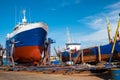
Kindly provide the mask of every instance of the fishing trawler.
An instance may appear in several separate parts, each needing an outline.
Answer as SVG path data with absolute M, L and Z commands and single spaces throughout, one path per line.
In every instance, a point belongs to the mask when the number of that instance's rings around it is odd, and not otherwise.
M 114 60 L 120 60 L 120 37 L 119 32 L 120 24 L 120 20 L 119 18 L 118 25 L 116 31 L 116 33 L 113 41 L 110 34 L 110 24 L 108 20 L 107 21 L 107 28 L 108 32 L 109 44 L 97 46 L 94 46 L 82 49 L 76 50 L 75 46 L 73 50 L 73 47 L 71 50 L 70 46 L 71 47 L 75 44 L 71 43 L 73 44 L 70 43 L 68 43 L 72 45 L 68 46 L 67 45 L 69 44 L 66 44 L 66 48 L 65 51 L 62 51 L 58 50 L 58 52 L 55 48 L 55 51 L 60 58 L 61 56 L 61 59 L 63 62 L 72 61 L 75 63 L 79 63 L 90 62 L 96 62 Z
M 45 22 L 40 22 L 28 23 L 26 17 L 26 12 L 24 9 L 23 13 L 23 17 L 22 22 L 15 26 L 15 27 L 12 33 L 8 33 L 6 39 L 6 55 L 9 56 L 10 56 L 12 48 L 13 48 L 13 53 L 12 53 L 14 61 L 18 63 L 29 63 L 38 64 L 40 61 L 41 57 L 44 47 L 44 45 L 48 31 L 48 27 L 47 24 L 43 23 Z M 13 47 L 12 45 L 13 43 Z

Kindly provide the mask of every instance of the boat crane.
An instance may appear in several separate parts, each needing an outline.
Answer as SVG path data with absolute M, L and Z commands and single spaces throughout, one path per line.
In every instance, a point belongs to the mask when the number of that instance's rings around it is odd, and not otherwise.
M 114 51 L 116 42 L 118 37 L 120 25 L 120 14 L 119 12 L 119 16 L 118 25 L 116 31 L 114 40 L 111 52 L 109 62 L 109 67 L 112 60 L 112 58 Z
M 110 23 L 107 17 L 106 18 L 107 25 L 107 29 L 109 41 L 110 44 L 112 41 L 111 35 L 110 31 L 111 33 Z

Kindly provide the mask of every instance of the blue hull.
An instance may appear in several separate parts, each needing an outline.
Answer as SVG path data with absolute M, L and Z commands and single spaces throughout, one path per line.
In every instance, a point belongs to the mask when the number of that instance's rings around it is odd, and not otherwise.
M 6 46 L 8 46 L 14 38 L 15 42 L 19 42 L 15 44 L 15 47 L 30 46 L 37 46 L 35 45 L 40 46 L 44 46 L 44 42 L 46 39 L 47 32 L 43 29 L 41 28 L 36 28 L 34 29 L 28 30 L 20 33 L 16 35 L 10 39 L 6 41 Z
M 86 57 L 91 57 L 89 56 L 94 57 L 94 59 L 97 59 L 98 55 L 98 47 L 93 47 L 91 48 L 87 48 L 83 50 L 83 56 Z M 101 56 L 104 55 L 104 57 L 103 59 L 106 60 L 104 58 L 108 58 L 109 60 L 109 55 L 111 54 L 112 46 L 114 44 L 111 43 L 106 45 L 100 46 Z M 117 41 L 115 46 L 114 53 L 112 54 L 116 55 L 120 53 L 120 41 Z M 69 52 L 68 51 L 64 51 L 63 53 L 62 51 L 62 57 L 64 62 L 69 60 Z M 78 54 L 78 52 L 75 52 L 71 54 L 71 56 L 72 58 L 76 58 Z M 105 57 L 106 56 L 108 57 Z
M 44 47 L 44 43 L 46 39 L 47 33 L 44 29 L 40 27 L 41 28 L 36 28 L 25 31 L 22 32 L 17 34 L 13 37 L 6 41 L 6 47 L 7 51 L 6 52 L 6 56 L 9 56 L 10 55 L 11 47 L 11 43 L 13 39 L 14 39 L 16 43 L 15 43 L 13 55 L 15 61 L 18 62 L 24 63 L 25 62 L 36 62 L 34 61 L 38 62 L 40 61 L 42 53 Z

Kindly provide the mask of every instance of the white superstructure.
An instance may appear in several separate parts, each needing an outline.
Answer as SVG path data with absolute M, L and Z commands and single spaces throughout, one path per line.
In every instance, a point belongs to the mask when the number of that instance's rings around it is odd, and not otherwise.
M 22 23 L 19 24 L 15 26 L 14 31 L 13 32 L 9 34 L 8 32 L 7 37 L 7 39 L 14 37 L 15 35 L 24 31 L 25 31 L 37 28 L 42 28 L 47 32 L 48 32 L 48 28 L 47 24 L 46 24 L 42 22 L 28 23 L 27 24 L 27 20 L 25 16 L 26 11 L 24 9 L 23 14 L 24 16 L 22 20 Z

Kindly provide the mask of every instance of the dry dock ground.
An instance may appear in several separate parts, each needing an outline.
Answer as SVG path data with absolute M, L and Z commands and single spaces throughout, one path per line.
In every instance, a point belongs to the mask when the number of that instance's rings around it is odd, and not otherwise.
M 19 72 L 11 71 L 0 71 L 0 80 L 111 80 L 109 75 L 104 74 L 102 75 L 103 74 L 99 75 L 91 75 L 91 73 L 89 72 L 85 72 L 78 74 L 68 74 L 70 75 L 66 74 L 45 74 L 37 72 L 32 72 L 18 71 Z

